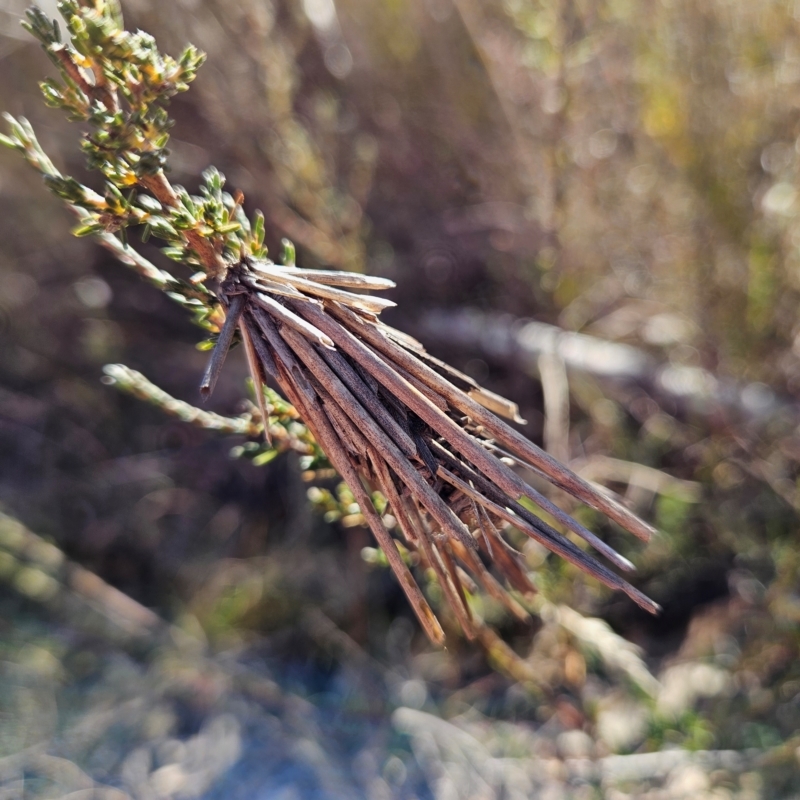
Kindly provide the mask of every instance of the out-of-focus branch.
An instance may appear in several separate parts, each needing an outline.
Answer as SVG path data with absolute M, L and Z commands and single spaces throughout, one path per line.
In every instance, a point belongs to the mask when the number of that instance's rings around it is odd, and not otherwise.
M 759 383 L 742 384 L 716 377 L 704 368 L 661 363 L 644 351 L 630 345 L 607 341 L 593 336 L 564 330 L 552 325 L 469 309 L 454 311 L 437 309 L 426 313 L 417 322 L 416 335 L 424 340 L 481 354 L 491 360 L 514 363 L 515 367 L 535 374 L 539 372 L 539 359 L 545 353 L 557 353 L 567 368 L 587 373 L 601 378 L 642 384 L 654 394 L 691 407 L 696 412 L 707 413 L 720 408 L 740 413 L 755 420 L 766 419 L 785 405 L 768 387 Z
M 236 418 L 222 416 L 212 412 L 197 408 L 185 402 L 172 397 L 166 392 L 150 382 L 140 373 L 121 364 L 109 364 L 104 367 L 105 377 L 103 381 L 142 400 L 153 403 L 167 413 L 184 421 L 203 428 L 229 434 L 237 434 L 255 437 L 262 432 L 262 424 L 249 413 Z
M 63 604 L 67 595 L 74 595 L 106 619 L 126 636 L 147 636 L 170 633 L 175 637 L 185 636 L 180 630 L 170 625 L 154 613 L 104 581 L 95 574 L 68 560 L 59 548 L 35 534 L 15 519 L 0 511 L 0 564 L 3 578 L 24 596 L 36 601 Z
M 668 494 L 686 502 L 699 502 L 700 498 L 701 485 L 696 482 L 679 479 L 651 467 L 605 456 L 597 455 L 584 459 L 578 459 L 571 462 L 570 467 L 587 480 L 604 485 L 611 481 L 625 484 L 632 490 L 652 496 L 654 494 Z
M 544 438 L 545 450 L 559 460 L 567 464 L 570 460 L 569 439 L 569 386 L 566 368 L 563 360 L 556 351 L 542 353 L 538 361 L 539 372 L 543 389 L 545 422 L 544 427 Z
M 175 398 L 149 381 L 144 375 L 121 364 L 109 364 L 104 367 L 104 381 L 120 390 L 159 407 L 162 411 L 195 426 L 225 434 L 240 435 L 255 438 L 263 432 L 263 423 L 260 410 L 251 404 L 250 409 L 238 417 L 227 417 L 194 406 L 186 402 Z M 251 443 L 234 449 L 234 455 L 246 455 L 259 464 L 267 463 L 280 453 L 290 450 L 303 454 L 306 458 L 306 469 L 322 464 L 327 466 L 324 456 L 305 425 L 300 422 L 296 410 L 268 387 L 263 387 L 264 397 L 264 407 L 269 417 L 269 442 L 262 445 Z

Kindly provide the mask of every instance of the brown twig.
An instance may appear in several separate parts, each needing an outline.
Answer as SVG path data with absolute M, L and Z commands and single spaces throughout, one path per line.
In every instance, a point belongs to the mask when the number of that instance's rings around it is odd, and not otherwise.
M 205 401 L 211 395 L 214 389 L 237 327 L 246 302 L 245 295 L 239 294 L 234 296 L 227 309 L 225 321 L 221 329 L 206 370 L 200 385 L 201 396 Z
M 209 275 L 214 278 L 220 278 L 224 276 L 229 266 L 214 248 L 213 244 L 197 230 L 190 229 L 183 232 L 188 244 L 195 252 Z M 157 173 L 140 178 L 140 183 L 163 205 L 170 208 L 177 208 L 180 200 L 161 169 L 160 169 Z

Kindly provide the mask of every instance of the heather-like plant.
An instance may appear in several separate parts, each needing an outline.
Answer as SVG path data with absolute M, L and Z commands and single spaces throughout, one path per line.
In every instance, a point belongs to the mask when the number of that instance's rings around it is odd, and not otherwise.
M 1 141 L 22 153 L 79 220 L 74 234 L 95 237 L 125 263 L 190 311 L 195 321 L 209 332 L 210 361 L 199 388 L 204 398 L 212 392 L 230 346 L 242 343 L 258 405 L 238 419 L 225 419 L 173 399 L 139 375 L 118 365 L 106 368 L 108 380 L 197 425 L 253 436 L 262 431 L 267 444 L 241 448 L 263 462 L 289 447 L 304 453 L 307 469 L 333 467 L 344 480 L 350 496 L 337 498 L 320 491 L 317 503 L 335 511 L 338 504 L 356 504 L 431 641 L 442 644 L 445 632 L 409 569 L 417 564 L 432 576 L 465 634 L 482 642 L 500 661 L 514 658 L 478 616 L 468 598 L 479 586 L 521 620 L 529 617 L 523 602 L 536 591 L 519 553 L 504 533 L 511 526 L 613 589 L 623 591 L 642 607 L 654 612 L 658 606 L 561 531 L 572 533 L 622 571 L 633 565 L 512 471 L 520 464 L 647 541 L 653 530 L 612 498 L 587 483 L 500 419 L 501 415 L 519 422 L 516 406 L 430 356 L 419 342 L 380 322 L 379 313 L 394 303 L 367 293 L 392 288 L 390 281 L 349 272 L 297 268 L 293 246 L 286 241 L 279 264 L 267 258 L 264 215 L 246 216 L 241 193 L 226 193 L 224 177 L 214 168 L 206 170 L 197 196 L 171 184 L 166 175 L 170 121 L 166 108 L 170 97 L 187 89 L 204 57 L 191 45 L 176 59 L 159 52 L 151 35 L 126 31 L 115 0 L 66 0 L 59 5 L 67 33 L 35 7 L 24 23 L 59 69 L 60 79 L 41 84 L 46 102 L 89 127 L 81 143 L 89 165 L 105 177 L 102 194 L 59 172 L 42 150 L 29 123 L 9 117 L 10 134 Z M 187 281 L 153 265 L 129 244 L 131 228 L 145 241 L 151 236 L 161 241 L 164 255 L 195 272 Z M 280 389 L 290 405 L 267 384 Z

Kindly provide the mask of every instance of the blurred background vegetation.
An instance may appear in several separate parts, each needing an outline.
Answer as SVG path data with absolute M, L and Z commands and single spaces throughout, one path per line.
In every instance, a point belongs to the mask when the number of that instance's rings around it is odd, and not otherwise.
M 362 553 L 372 542 L 356 516 L 312 513 L 298 456 L 287 453 L 262 466 L 229 455 L 244 440 L 194 428 L 101 383 L 103 364 L 123 361 L 178 398 L 194 403 L 206 356 L 194 348 L 199 334 L 171 303 L 87 240 L 70 237 L 71 220 L 19 157 L 0 152 L 0 560 L 0 797 L 481 798 L 784 798 L 800 793 L 800 542 L 798 538 L 800 427 L 800 4 L 781 0 L 646 0 L 390 0 L 124 0 L 126 23 L 149 31 L 169 53 L 192 41 L 210 56 L 190 91 L 173 102 L 172 180 L 195 190 L 201 170 L 213 163 L 265 214 L 272 253 L 285 235 L 297 243 L 299 263 L 362 270 L 397 281 L 389 322 L 422 339 L 433 353 L 519 403 L 529 434 L 586 476 L 619 492 L 663 534 L 643 548 L 596 516 L 577 510 L 638 566 L 637 584 L 665 607 L 655 620 L 530 545 L 525 553 L 538 590 L 535 624 L 525 626 L 484 598 L 481 611 L 507 642 L 465 643 L 450 624 L 448 650 L 435 652 L 425 642 L 391 576 Z M 77 128 L 43 106 L 36 84 L 51 66 L 18 25 L 26 2 L 0 1 L 0 108 L 29 117 L 59 167 L 97 185 L 82 169 Z M 246 366 L 235 354 L 209 407 L 228 416 L 240 412 Z

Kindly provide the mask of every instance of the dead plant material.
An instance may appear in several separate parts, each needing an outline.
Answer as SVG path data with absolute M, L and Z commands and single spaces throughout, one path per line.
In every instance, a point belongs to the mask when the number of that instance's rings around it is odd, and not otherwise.
M 466 392 L 447 379 L 456 373 L 426 354 L 418 342 L 383 324 L 377 315 L 392 302 L 349 291 L 391 288 L 390 281 L 345 273 L 299 269 L 245 257 L 227 271 L 216 292 L 227 317 L 201 386 L 204 395 L 211 391 L 237 325 L 245 342 L 252 378 L 257 386 L 271 379 L 295 407 L 349 487 L 430 640 L 441 645 L 445 632 L 409 571 L 403 552 L 416 552 L 423 566 L 432 570 L 457 621 L 469 638 L 475 638 L 484 627 L 468 605 L 469 589 L 479 584 L 521 620 L 528 614 L 491 573 L 484 560 L 503 578 L 507 586 L 529 595 L 534 590 L 517 551 L 503 537 L 501 528 L 511 525 L 610 588 L 622 591 L 652 614 L 659 609 L 655 603 L 520 502 L 523 498 L 568 530 L 575 533 L 616 566 L 629 571 L 633 565 L 517 476 L 501 454 L 509 454 L 581 501 L 601 511 L 642 539 L 648 539 L 653 529 L 524 438 L 495 415 L 496 411 L 518 420 L 517 406 L 470 383 Z M 400 550 L 370 499 L 373 491 L 382 492 L 406 545 Z

